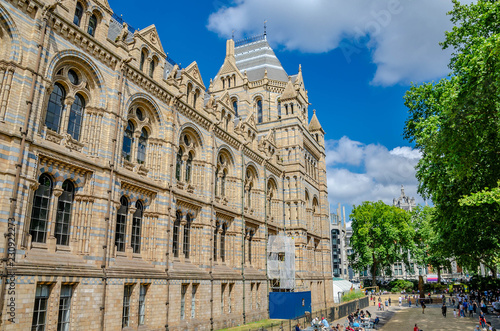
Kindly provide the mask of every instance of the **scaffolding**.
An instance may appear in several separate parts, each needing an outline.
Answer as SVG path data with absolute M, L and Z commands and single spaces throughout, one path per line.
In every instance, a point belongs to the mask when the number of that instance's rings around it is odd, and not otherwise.
M 282 235 L 273 235 L 268 237 L 268 258 L 267 262 L 268 266 L 268 276 L 271 283 L 271 287 L 273 291 L 294 291 L 295 287 L 295 242 L 293 238 Z

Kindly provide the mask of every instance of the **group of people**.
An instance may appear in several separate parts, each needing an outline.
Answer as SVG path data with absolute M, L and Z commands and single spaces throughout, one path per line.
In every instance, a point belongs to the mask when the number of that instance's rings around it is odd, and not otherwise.
M 488 313 L 487 304 L 491 304 L 493 308 L 493 312 L 500 318 L 500 292 L 486 291 L 482 292 L 473 290 L 469 293 L 465 293 L 461 291 L 457 293 L 451 293 L 448 302 L 453 308 L 453 312 L 454 318 L 464 318 L 467 316 L 473 319 L 475 314 L 478 317 L 479 325 L 476 326 L 476 330 L 487 330 L 492 331 L 496 330 L 486 319 L 485 314 Z M 443 293 L 442 297 L 443 301 L 442 308 L 442 315 L 446 317 L 447 308 L 445 295 Z
M 364 331 L 363 326 L 365 322 L 371 321 L 371 315 L 368 310 L 364 311 L 357 308 L 357 311 L 348 315 L 347 318 L 347 322 L 345 326 L 338 324 L 336 326 L 330 325 L 326 318 L 323 315 L 320 320 L 319 317 L 315 317 L 311 322 L 311 326 L 316 330 L 327 331 Z M 379 318 L 377 317 L 372 321 L 374 325 L 379 324 Z M 299 322 L 297 324 L 294 331 L 299 331 L 301 330 Z

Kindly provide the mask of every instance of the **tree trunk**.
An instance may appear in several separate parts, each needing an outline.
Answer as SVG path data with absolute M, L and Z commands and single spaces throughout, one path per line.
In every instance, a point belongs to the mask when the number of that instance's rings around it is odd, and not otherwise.
M 441 266 L 437 267 L 437 278 L 438 276 L 437 283 L 440 284 L 441 282 L 441 267 L 439 267 Z
M 420 298 L 425 298 L 424 287 L 424 285 L 423 276 L 419 275 L 419 280 L 418 287 L 420 295 Z
M 372 276 L 372 286 L 376 286 L 376 264 L 375 262 L 372 266 L 371 270 Z

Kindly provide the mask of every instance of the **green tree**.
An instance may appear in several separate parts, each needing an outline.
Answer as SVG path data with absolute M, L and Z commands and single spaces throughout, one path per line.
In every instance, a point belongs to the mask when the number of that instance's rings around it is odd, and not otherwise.
M 353 233 L 350 242 L 353 252 L 349 257 L 351 264 L 356 271 L 363 271 L 369 268 L 372 276 L 372 285 L 375 286 L 377 273 L 389 267 L 396 262 L 402 261 L 408 264 L 408 251 L 415 249 L 414 240 L 415 232 L 411 222 L 410 213 L 396 207 L 387 205 L 381 201 L 375 202 L 369 202 L 365 201 L 360 206 L 355 206 L 350 215 L 352 222 L 352 229 Z
M 498 189 L 488 190 L 496 186 L 500 175 L 500 1 L 480 1 L 466 6 L 454 1 L 454 9 L 449 13 L 455 26 L 448 32 L 442 46 L 454 50 L 449 66 L 451 74 L 437 83 L 425 83 L 419 86 L 412 86 L 405 96 L 405 104 L 409 110 L 409 117 L 405 126 L 405 137 L 415 144 L 422 153 L 422 157 L 417 166 L 417 177 L 419 181 L 419 193 L 433 201 L 436 208 L 431 223 L 441 241 L 441 250 L 453 254 L 461 265 L 474 269 L 482 262 L 494 270 L 494 262 L 500 255 L 500 203 L 491 203 L 492 199 L 481 199 L 486 195 L 498 196 Z
M 453 258 L 449 251 L 442 250 L 445 247 L 443 238 L 439 236 L 433 225 L 432 226 L 433 217 L 435 217 L 435 208 L 427 206 L 423 207 L 419 205 L 412 213 L 412 217 L 413 225 L 416 229 L 416 235 L 415 240 L 416 248 L 413 254 L 413 258 L 417 263 L 425 266 L 429 265 L 437 271 L 438 279 L 439 284 L 441 280 L 441 272 L 443 268 L 451 269 L 451 258 Z

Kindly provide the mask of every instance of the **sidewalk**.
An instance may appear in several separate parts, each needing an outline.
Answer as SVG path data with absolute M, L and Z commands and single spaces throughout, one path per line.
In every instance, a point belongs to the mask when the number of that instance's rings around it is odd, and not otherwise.
M 378 316 L 380 320 L 378 330 L 387 331 L 412 331 L 416 322 L 421 330 L 426 331 L 435 331 L 454 330 L 458 331 L 467 330 L 474 330 L 476 325 L 479 325 L 478 317 L 476 313 L 473 318 L 468 317 L 462 318 L 453 318 L 453 307 L 447 305 L 447 317 L 442 317 L 441 304 L 428 304 L 423 315 L 420 305 L 416 308 L 412 300 L 412 308 L 408 307 L 408 304 L 404 299 L 401 308 L 398 304 L 397 296 L 391 295 L 392 305 L 387 309 L 383 311 L 378 311 L 378 296 L 376 306 L 371 305 L 362 310 L 368 310 L 371 314 L 373 319 Z M 494 315 L 486 314 L 486 320 L 491 322 L 492 326 L 500 330 L 500 319 Z M 348 318 L 346 317 L 331 322 L 332 327 L 338 324 L 343 326 Z M 383 303 L 388 295 L 381 295 Z

